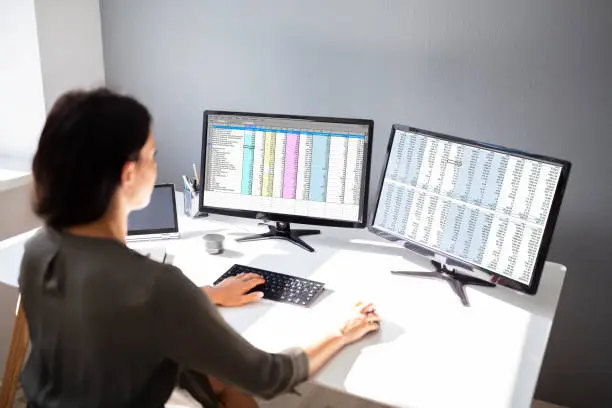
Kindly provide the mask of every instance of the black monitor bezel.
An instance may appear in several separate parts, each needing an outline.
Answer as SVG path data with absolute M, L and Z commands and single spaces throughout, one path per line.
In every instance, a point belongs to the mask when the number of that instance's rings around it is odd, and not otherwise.
M 169 228 L 153 229 L 131 230 L 128 229 L 127 234 L 129 236 L 149 235 L 162 234 L 170 234 L 179 232 L 178 217 L 178 212 L 176 204 L 176 200 L 175 185 L 172 183 L 161 183 L 155 185 L 153 189 L 167 188 L 171 188 L 174 227 Z
M 204 110 L 203 115 L 203 122 L 200 171 L 203 185 L 206 175 L 206 149 L 208 133 L 208 120 L 210 115 L 226 115 L 260 117 L 304 120 L 316 122 L 349 124 L 364 125 L 368 126 L 368 137 L 364 153 L 365 169 L 362 179 L 361 206 L 359 213 L 359 218 L 356 222 L 287 214 L 224 208 L 207 206 L 203 205 L 205 190 L 201 188 L 199 196 L 199 211 L 208 213 L 281 222 L 349 228 L 366 228 L 368 220 L 368 202 L 370 178 L 372 146 L 374 126 L 373 120 L 365 119 L 329 117 L 251 112 L 243 112 L 216 110 Z
M 400 124 L 393 124 L 387 148 L 384 165 L 379 182 L 376 199 L 376 204 L 368 222 L 368 230 L 373 233 L 386 239 L 393 241 L 403 242 L 406 247 L 413 246 L 446 258 L 452 263 L 456 263 L 460 265 L 466 265 L 474 269 L 491 275 L 492 281 L 530 295 L 535 295 L 538 289 L 542 273 L 558 217 L 561 204 L 569 176 L 571 165 L 569 161 L 531 153 L 507 147 L 467 139 Z M 392 233 L 380 229 L 374 225 L 378 208 L 384 180 L 395 135 L 397 130 L 401 131 L 419 133 L 427 136 L 511 155 L 562 166 L 558 184 L 551 206 L 548 218 L 545 226 L 539 251 L 536 260 L 530 284 L 525 284 L 465 260 L 453 256 Z

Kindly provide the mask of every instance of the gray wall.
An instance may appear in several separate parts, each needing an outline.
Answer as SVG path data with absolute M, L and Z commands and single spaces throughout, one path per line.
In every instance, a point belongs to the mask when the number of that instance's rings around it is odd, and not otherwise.
M 155 117 L 154 131 L 160 148 L 160 180 L 180 183 L 179 174 L 190 171 L 190 163 L 200 161 L 201 113 L 205 108 L 374 118 L 375 132 L 372 186 L 378 181 L 390 126 L 394 121 L 569 159 L 574 166 L 549 259 L 565 263 L 569 270 L 540 381 L 537 397 L 575 407 L 612 407 L 612 301 L 609 295 L 612 284 L 612 272 L 607 268 L 608 252 L 612 239 L 612 221 L 608 215 L 612 194 L 611 183 L 612 115 L 612 1 L 543 0 L 413 0 L 205 1 L 129 0 L 101 0 L 105 68 L 108 85 L 134 94 L 150 107 Z

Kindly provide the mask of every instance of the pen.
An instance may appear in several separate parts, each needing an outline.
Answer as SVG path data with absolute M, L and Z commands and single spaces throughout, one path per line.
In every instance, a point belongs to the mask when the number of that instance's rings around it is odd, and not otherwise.
M 187 177 L 183 175 L 183 179 L 185 186 L 189 189 L 190 193 L 190 194 L 195 195 L 194 188 L 193 189 L 193 184 L 189 181 Z
M 199 177 L 197 172 L 195 163 L 193 163 L 193 169 L 195 177 L 195 180 L 198 186 L 199 186 L 200 182 L 199 181 Z

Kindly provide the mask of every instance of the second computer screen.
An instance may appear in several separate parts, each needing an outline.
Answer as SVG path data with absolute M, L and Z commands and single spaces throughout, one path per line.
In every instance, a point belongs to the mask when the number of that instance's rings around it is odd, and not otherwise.
M 359 221 L 363 196 L 366 145 L 369 137 L 367 125 L 345 123 L 323 122 L 302 119 L 229 115 L 210 115 L 208 119 L 205 167 L 205 189 L 203 198 L 205 206 L 294 215 L 348 221 Z
M 396 130 L 384 179 L 374 225 L 380 229 L 445 254 L 508 277 L 529 285 L 561 172 L 560 165 L 444 139 L 412 131 Z

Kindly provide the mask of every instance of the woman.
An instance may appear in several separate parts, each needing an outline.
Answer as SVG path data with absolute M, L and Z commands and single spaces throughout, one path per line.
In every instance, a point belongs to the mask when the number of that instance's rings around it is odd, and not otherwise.
M 261 293 L 244 294 L 264 281 L 258 275 L 248 274 L 229 279 L 214 287 L 198 288 L 174 266 L 156 263 L 127 248 L 125 244 L 128 214 L 147 205 L 156 179 L 155 142 L 151 134 L 151 118 L 146 108 L 134 99 L 103 89 L 67 93 L 56 102 L 46 120 L 33 163 L 35 190 L 35 211 L 46 224 L 27 244 L 20 275 L 20 287 L 31 338 L 31 353 L 20 378 L 30 407 L 162 407 L 177 385 L 185 389 L 205 407 L 256 407 L 251 395 L 269 398 L 291 390 L 315 372 L 333 355 L 345 346 L 378 329 L 379 318 L 372 305 L 360 305 L 343 325 L 311 346 L 279 353 L 266 353 L 252 346 L 224 322 L 214 305 L 235 306 L 260 299 Z

